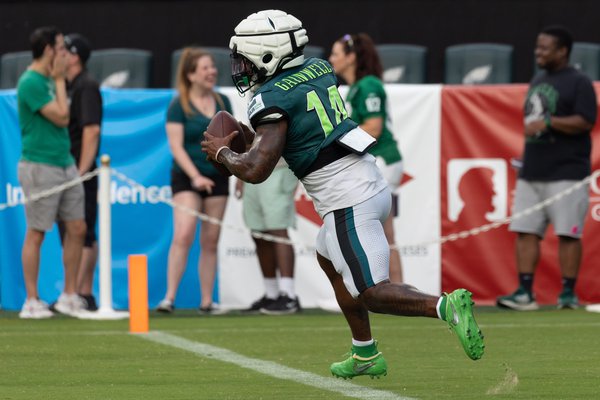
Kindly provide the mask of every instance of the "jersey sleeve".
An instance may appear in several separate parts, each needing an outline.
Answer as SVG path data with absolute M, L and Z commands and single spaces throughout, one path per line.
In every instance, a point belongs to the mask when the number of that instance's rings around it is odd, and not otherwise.
M 285 108 L 285 101 L 283 97 L 279 99 L 275 99 L 272 93 L 266 92 L 264 93 L 259 93 L 253 97 L 248 107 L 248 118 L 253 128 L 255 129 L 259 126 L 264 124 L 277 122 L 285 119 L 289 120 L 289 116 Z
M 82 126 L 93 125 L 100 125 L 102 117 L 102 98 L 97 84 L 91 82 L 82 89 L 81 96 L 81 122 Z
M 367 119 L 375 117 L 384 117 L 385 111 L 386 94 L 383 85 L 377 80 L 366 78 L 364 83 L 360 85 L 357 93 L 357 97 L 353 105 L 353 117 L 355 112 L 358 118 L 361 122 Z

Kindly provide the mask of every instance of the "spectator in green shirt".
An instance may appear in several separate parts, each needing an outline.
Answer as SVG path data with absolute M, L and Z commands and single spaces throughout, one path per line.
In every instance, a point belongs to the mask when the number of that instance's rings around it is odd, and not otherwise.
M 40 192 L 50 189 L 79 177 L 78 171 L 70 152 L 70 141 L 67 128 L 70 116 L 66 90 L 66 53 L 63 35 L 55 27 L 43 27 L 35 30 L 30 37 L 33 59 L 31 66 L 20 77 L 17 87 L 18 110 L 22 139 L 22 153 L 18 168 L 18 178 L 27 199 Z M 34 319 L 47 318 L 53 315 L 47 304 L 39 299 L 37 284 L 39 271 L 40 251 L 45 235 L 57 220 L 64 221 L 66 230 L 63 249 L 64 277 L 64 289 L 54 307 L 56 311 L 69 315 L 76 315 L 82 308 L 81 300 L 76 293 L 76 280 L 86 228 L 84 220 L 83 186 L 79 184 L 68 189 L 25 205 L 27 229 L 22 250 L 23 268 L 27 297 L 19 316 Z
M 392 193 L 392 210 L 384 224 L 384 229 L 388 242 L 391 246 L 390 259 L 390 281 L 398 283 L 402 282 L 402 270 L 399 252 L 395 245 L 395 239 L 393 223 L 394 217 L 398 217 L 398 198 L 397 193 L 403 173 L 402 158 L 396 141 L 391 131 L 391 123 L 388 109 L 386 93 L 381 79 L 383 68 L 375 46 L 371 38 L 366 33 L 348 34 L 337 40 L 333 45 L 329 60 L 336 74 L 342 78 L 350 86 L 346 101 L 350 109 L 350 117 L 363 129 L 377 140 L 377 144 L 368 151 L 377 158 L 377 164 L 380 168 Z

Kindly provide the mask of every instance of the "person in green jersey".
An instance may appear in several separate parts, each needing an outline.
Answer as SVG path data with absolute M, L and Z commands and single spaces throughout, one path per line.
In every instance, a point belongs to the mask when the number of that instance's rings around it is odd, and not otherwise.
M 222 110 L 233 112 L 228 98 L 215 91 L 218 72 L 211 54 L 201 48 L 187 47 L 182 52 L 177 71 L 177 95 L 172 101 L 167 112 L 166 132 L 173 159 L 171 174 L 171 184 L 174 202 L 207 215 L 218 220 L 222 220 L 225 210 L 229 193 L 228 177 L 221 174 L 206 158 L 199 145 L 203 133 L 216 113 Z M 167 273 L 167 291 L 163 300 L 159 303 L 157 311 L 168 313 L 173 311 L 177 290 L 186 267 L 189 252 L 195 237 L 198 218 L 188 212 L 175 208 L 173 212 L 173 238 L 169 251 Z M 201 298 L 198 310 L 199 314 L 213 314 L 219 311 L 212 301 L 216 274 L 218 241 L 220 233 L 220 225 L 206 222 L 201 224 L 200 233 L 201 252 L 199 257 L 198 266 L 201 290 Z
M 378 377 L 387 374 L 387 364 L 371 334 L 369 312 L 408 316 L 420 316 L 443 319 L 457 335 L 468 357 L 475 360 L 484 355 L 483 337 L 473 315 L 471 293 L 462 288 L 441 296 L 428 295 L 409 285 L 389 282 L 389 246 L 382 226 L 391 209 L 391 193 L 372 155 L 367 152 L 375 140 L 349 118 L 337 88 L 338 82 L 331 65 L 325 60 L 304 57 L 303 50 L 308 42 L 306 31 L 298 19 L 280 10 L 265 10 L 250 15 L 238 24 L 230 41 L 232 53 L 232 76 L 240 94 L 252 90 L 247 116 L 253 129 L 242 126 L 243 132 L 234 132 L 224 137 L 215 137 L 206 132 L 202 147 L 209 157 L 222 164 L 237 177 L 247 182 L 256 183 L 264 181 L 271 173 L 282 156 L 305 187 L 323 221 L 316 243 L 318 261 L 333 287 L 337 299 L 352 333 L 351 355 L 347 359 L 332 364 L 329 369 L 334 376 L 348 378 L 363 375 Z M 228 145 L 236 134 L 244 134 L 252 144 L 249 150 L 240 154 L 231 150 Z
M 55 27 L 43 27 L 35 30 L 31 35 L 30 40 L 33 56 L 33 63 L 20 77 L 17 87 L 18 112 L 22 141 L 22 152 L 18 167 L 18 178 L 27 199 L 40 192 L 51 189 L 79 177 L 78 169 L 70 152 L 70 141 L 67 127 L 70 116 L 66 90 L 66 52 L 63 35 Z M 38 319 L 52 317 L 52 313 L 45 302 L 39 299 L 37 288 L 41 247 L 46 233 L 58 219 L 65 223 L 65 234 L 63 243 L 64 289 L 54 306 L 55 310 L 68 315 L 75 315 L 84 308 L 81 299 L 76 293 L 76 282 L 86 230 L 84 218 L 84 191 L 81 183 L 68 189 L 25 205 L 27 228 L 22 250 L 23 268 L 27 297 L 19 316 L 23 318 Z
M 403 171 L 402 158 L 396 141 L 391 131 L 391 122 L 389 113 L 386 93 L 381 79 L 383 71 L 382 65 L 375 46 L 370 36 L 365 33 L 348 34 L 337 40 L 333 45 L 329 60 L 338 76 L 342 77 L 350 87 L 346 100 L 351 110 L 350 118 L 377 140 L 377 144 L 368 151 L 377 158 L 377 164 L 380 168 L 392 192 L 392 210 L 384 224 L 384 229 L 390 248 L 390 281 L 398 283 L 402 282 L 402 269 L 399 251 L 395 245 L 394 218 L 398 216 L 398 198 L 396 192 L 400 185 Z

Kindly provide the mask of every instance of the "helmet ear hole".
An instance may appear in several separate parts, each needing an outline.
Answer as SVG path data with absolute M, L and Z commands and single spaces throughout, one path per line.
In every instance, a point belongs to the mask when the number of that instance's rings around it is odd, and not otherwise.
M 262 57 L 262 61 L 264 64 L 268 64 L 273 58 L 273 55 L 269 53 L 267 53 Z

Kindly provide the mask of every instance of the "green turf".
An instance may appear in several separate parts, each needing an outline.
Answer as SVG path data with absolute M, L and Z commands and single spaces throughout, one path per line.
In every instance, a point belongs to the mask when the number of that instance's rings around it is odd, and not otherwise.
M 388 376 L 379 380 L 360 377 L 350 381 L 355 384 L 417 399 L 597 399 L 600 386 L 600 314 L 577 311 L 545 311 L 522 313 L 479 308 L 476 315 L 485 335 L 486 353 L 481 361 L 471 361 L 464 354 L 457 340 L 440 320 L 372 315 L 373 332 L 389 365 Z M 128 333 L 128 321 L 83 321 L 62 317 L 39 321 L 18 320 L 15 313 L 0 312 L 0 399 L 339 399 L 348 398 L 338 393 L 278 378 L 164 345 L 150 342 Z M 350 336 L 342 315 L 308 311 L 300 315 L 278 317 L 233 315 L 200 317 L 191 312 L 179 311 L 173 316 L 151 315 L 151 330 L 166 332 L 191 341 L 205 343 L 227 349 L 248 357 L 275 362 L 288 367 L 327 377 L 329 363 L 343 359 L 350 348 Z

